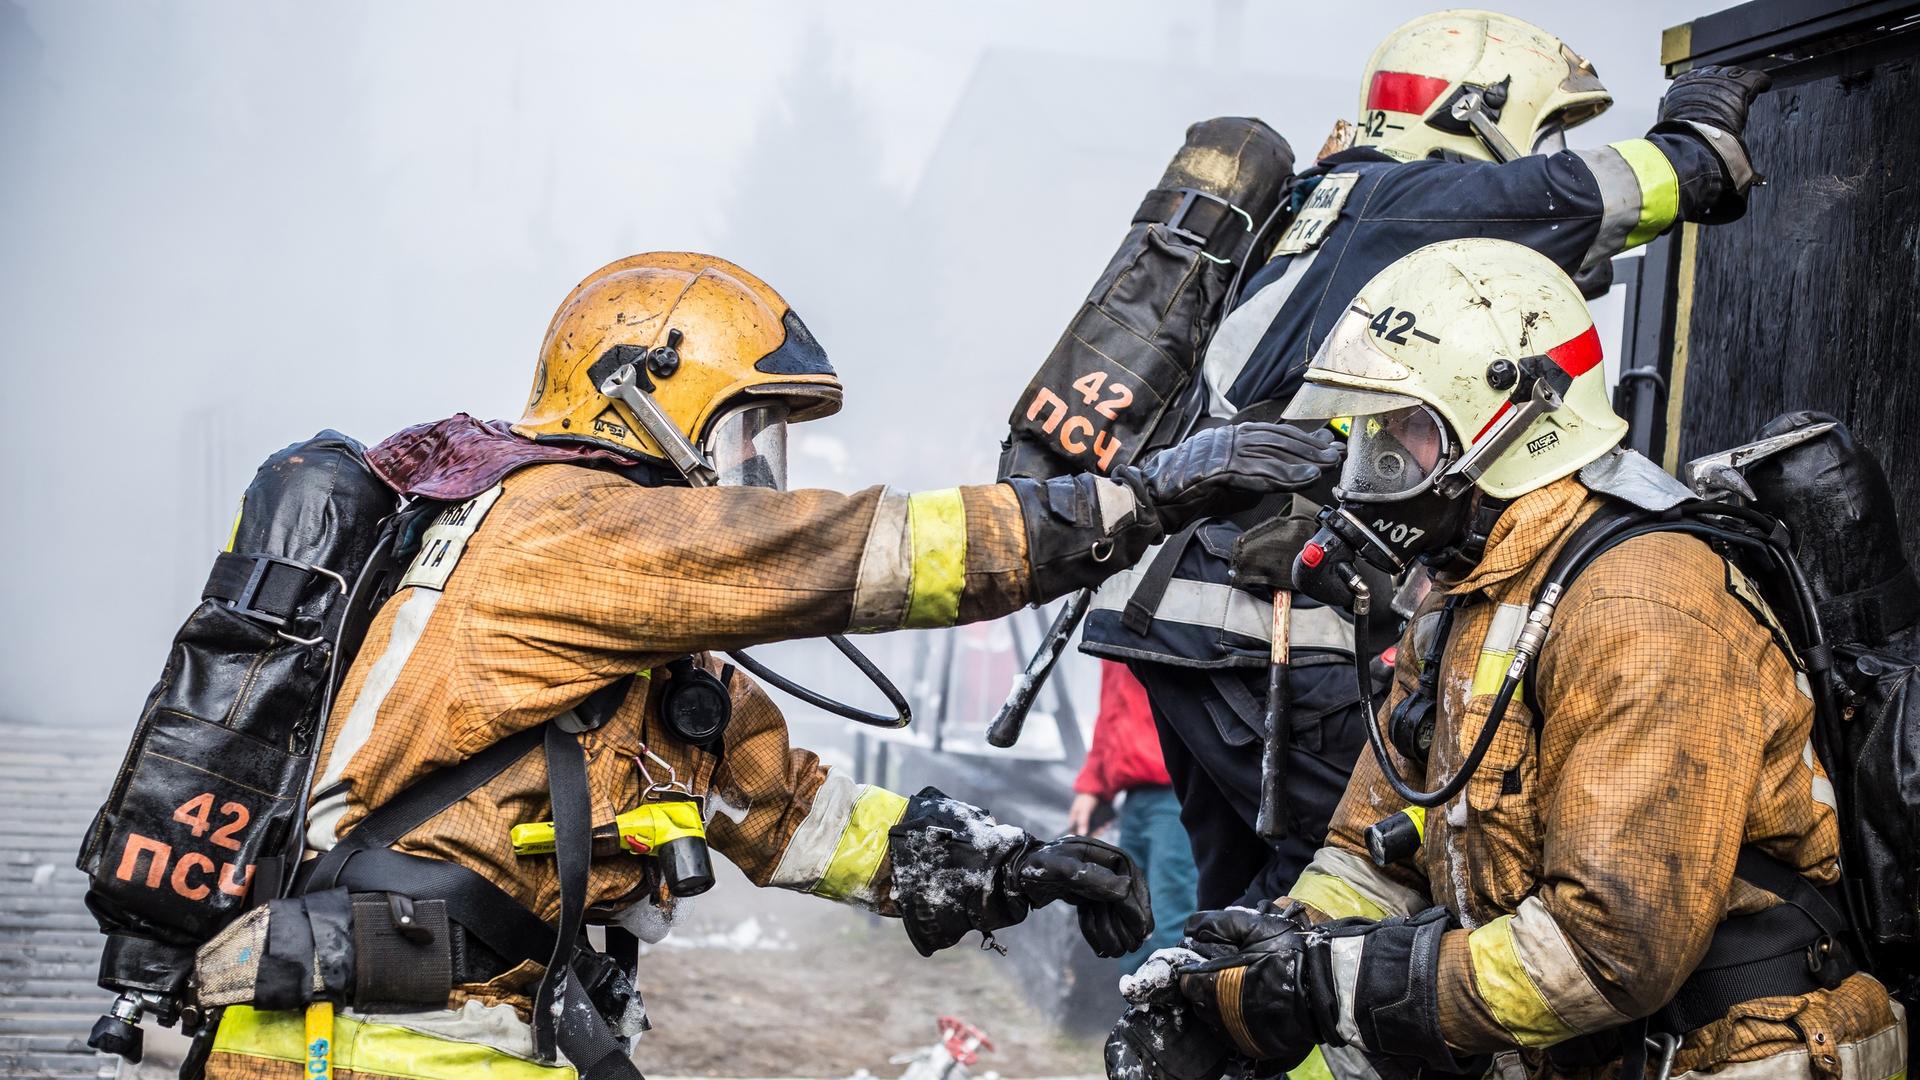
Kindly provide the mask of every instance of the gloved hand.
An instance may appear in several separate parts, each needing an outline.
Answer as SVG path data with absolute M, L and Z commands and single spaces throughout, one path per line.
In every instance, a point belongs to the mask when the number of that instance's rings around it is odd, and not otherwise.
M 1716 189 L 1710 176 L 1699 190 L 1686 186 L 1681 193 L 1682 217 L 1707 223 L 1727 223 L 1738 219 L 1745 214 L 1747 192 L 1760 178 L 1753 167 L 1744 134 L 1752 101 L 1772 84 L 1766 72 L 1746 68 L 1710 66 L 1683 73 L 1673 81 L 1662 101 L 1656 124 L 1649 134 L 1686 134 L 1702 143 L 1719 158 L 1724 172 Z
M 1197 913 L 1187 923 L 1187 946 L 1211 959 L 1178 971 L 1178 988 L 1196 1014 L 1225 1033 L 1245 1056 L 1289 1069 L 1303 1061 L 1317 1043 L 1344 1044 L 1337 1029 L 1339 1004 L 1330 962 L 1323 949 L 1314 957 L 1315 938 L 1300 914 L 1236 908 Z
M 1076 906 L 1081 933 L 1098 956 L 1119 957 L 1139 947 L 1154 927 L 1146 878 L 1123 851 L 1111 844 L 1090 837 L 1070 836 L 1031 846 L 1012 858 L 1007 879 L 1033 907 L 1041 907 L 1060 899 Z
M 1119 956 L 1139 946 L 1153 926 L 1146 881 L 1129 858 L 1115 846 L 1086 837 L 1068 837 L 1045 843 L 1013 826 L 998 824 L 981 809 L 946 797 L 936 789 L 926 788 L 910 800 L 900 822 L 889 831 L 889 851 L 893 865 L 893 893 L 911 941 L 923 956 L 949 946 L 975 930 L 987 933 L 1021 922 L 1032 908 L 1063 899 L 1077 907 L 1083 936 L 1100 956 Z
M 1157 1003 L 1130 1008 L 1113 1027 L 1104 1047 L 1104 1062 L 1108 1080 L 1214 1080 L 1240 1059 L 1219 1032 L 1178 1003 Z
M 1208 429 L 1148 458 L 1143 464 L 1115 470 L 1115 478 L 1132 486 L 1144 512 L 1157 520 L 1164 534 L 1176 532 L 1198 518 L 1228 514 L 1254 506 L 1265 495 L 1304 489 L 1318 480 L 1323 470 L 1339 464 L 1342 450 L 1333 433 L 1323 426 L 1310 432 L 1287 424 L 1247 422 Z
M 1677 121 L 1689 121 L 1704 124 L 1736 137 L 1743 135 L 1752 101 L 1771 86 L 1772 80 L 1766 72 L 1734 66 L 1708 66 L 1684 72 L 1675 78 L 1664 95 L 1658 113 L 1659 125 Z
M 1042 481 L 1016 478 L 1005 482 L 1014 488 L 1022 508 L 1036 603 L 1093 585 L 1134 564 L 1149 546 L 1198 519 L 1248 508 L 1267 495 L 1305 489 L 1340 460 L 1341 448 L 1329 430 L 1308 432 L 1283 424 L 1250 422 L 1209 429 L 1150 457 L 1142 465 L 1117 467 L 1110 478 L 1081 474 Z

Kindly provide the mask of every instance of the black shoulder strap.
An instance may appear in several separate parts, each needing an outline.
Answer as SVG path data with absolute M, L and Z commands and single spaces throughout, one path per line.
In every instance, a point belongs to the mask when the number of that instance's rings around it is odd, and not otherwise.
M 462 762 L 436 771 L 403 789 L 395 798 L 369 812 L 360 823 L 317 860 L 304 876 L 307 892 L 333 888 L 344 865 L 359 852 L 390 847 L 394 842 L 487 783 L 525 755 L 541 740 L 543 729 L 555 726 L 550 722 L 505 738 Z
M 1578 526 L 1558 550 L 1562 552 L 1573 552 L 1578 550 L 1589 538 L 1630 518 L 1647 515 L 1649 511 L 1626 504 L 1609 501 Z M 1536 680 L 1539 663 L 1528 665 L 1523 677 L 1521 689 L 1522 701 L 1531 713 L 1536 734 L 1543 722 L 1544 715 L 1537 697 Z M 1590 563 L 1590 559 L 1583 563 L 1570 567 L 1564 583 L 1570 588 L 1573 581 Z M 1549 578 L 1555 576 L 1550 569 Z

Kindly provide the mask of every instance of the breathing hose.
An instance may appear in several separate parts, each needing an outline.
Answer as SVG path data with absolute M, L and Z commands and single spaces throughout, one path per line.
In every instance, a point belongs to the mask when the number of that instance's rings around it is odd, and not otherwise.
M 1357 575 L 1349 573 L 1348 587 L 1354 592 L 1356 670 L 1370 749 L 1392 791 L 1409 804 L 1429 809 L 1443 805 L 1460 792 L 1480 767 L 1531 664 L 1544 641 L 1555 607 L 1572 577 L 1606 550 L 1639 536 L 1657 532 L 1680 532 L 1744 547 L 1770 559 L 1785 574 L 1803 608 L 1799 622 L 1824 662 L 1825 643 L 1816 618 L 1809 618 L 1812 594 L 1796 564 L 1773 543 L 1733 529 L 1694 520 L 1633 516 L 1605 526 L 1570 552 L 1562 552 L 1550 569 L 1481 730 L 1456 774 L 1437 788 L 1426 792 L 1409 783 L 1392 764 L 1373 700 L 1367 620 L 1371 600 L 1370 591 Z M 1682 504 L 1678 512 L 1713 513 L 1736 519 L 1765 532 L 1769 518 L 1739 508 L 1713 504 Z M 1830 689 L 1824 678 L 1816 680 L 1816 704 L 1824 711 L 1831 708 Z
M 756 677 L 812 706 L 856 722 L 891 730 L 903 729 L 912 722 L 910 703 L 887 675 L 844 636 L 836 634 L 827 638 L 884 695 L 894 710 L 894 715 L 870 712 L 826 696 L 786 678 L 750 657 L 745 650 L 731 650 L 728 654 L 736 663 Z

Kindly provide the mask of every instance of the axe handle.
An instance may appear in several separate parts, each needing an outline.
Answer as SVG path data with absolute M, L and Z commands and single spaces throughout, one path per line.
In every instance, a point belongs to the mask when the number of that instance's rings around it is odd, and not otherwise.
M 1285 791 L 1285 767 L 1290 748 L 1290 683 L 1288 676 L 1290 617 L 1292 593 L 1281 588 L 1274 593 L 1268 688 L 1261 758 L 1260 786 L 1255 828 L 1262 839 L 1277 841 L 1291 830 Z
M 1088 612 L 1093 591 L 1088 588 L 1070 596 L 1039 643 L 987 733 L 989 745 L 1002 748 L 1013 747 L 1020 737 L 1028 714 L 1070 638 Z

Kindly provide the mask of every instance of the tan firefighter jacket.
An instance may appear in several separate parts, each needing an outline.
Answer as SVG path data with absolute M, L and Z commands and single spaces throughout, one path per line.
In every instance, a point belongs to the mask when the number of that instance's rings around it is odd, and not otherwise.
M 1536 1076 L 1554 1072 L 1539 1048 L 1649 1015 L 1664 1005 L 1697 965 L 1722 917 L 1765 909 L 1779 898 L 1733 877 L 1741 844 L 1752 843 L 1822 885 L 1837 880 L 1838 835 L 1831 786 L 1811 753 L 1812 704 L 1804 681 L 1747 601 L 1751 585 L 1698 538 L 1664 532 L 1627 541 L 1596 560 L 1578 576 L 1559 605 L 1535 672 L 1541 726 L 1517 694 L 1488 755 L 1460 797 L 1425 814 L 1424 842 L 1411 864 L 1375 869 L 1363 838 L 1366 828 L 1402 808 L 1370 755 L 1362 755 L 1321 850 L 1290 893 L 1326 917 L 1384 917 L 1444 905 L 1464 927 L 1445 934 L 1438 977 L 1441 1034 L 1455 1050 L 1475 1054 L 1516 1050 Z M 1400 771 L 1426 789 L 1453 775 L 1479 732 L 1509 663 L 1528 606 L 1560 545 L 1603 501 L 1568 477 L 1518 499 L 1497 521 L 1480 564 L 1464 579 L 1430 596 L 1400 644 L 1394 688 L 1381 717 L 1412 689 L 1445 591 L 1464 597 L 1440 662 L 1438 722 L 1428 771 L 1395 756 Z M 1904 1069 L 1904 1031 L 1882 985 L 1862 973 L 1830 992 L 1751 1001 L 1685 1038 L 1674 1073 L 1745 1063 L 1723 1076 L 1841 1075 L 1882 1080 Z
M 886 833 L 905 809 L 901 796 L 854 781 L 788 742 L 785 721 L 763 691 L 742 673 L 730 678 L 734 712 L 718 756 L 673 741 L 655 716 L 669 659 L 695 652 L 837 632 L 945 625 L 1004 614 L 1029 600 L 1029 577 L 1021 513 L 1012 490 L 1000 484 L 903 495 L 877 488 L 858 493 L 645 487 L 605 471 L 551 463 L 513 472 L 500 486 L 436 518 L 401 590 L 380 608 L 345 682 L 328 728 L 307 843 L 320 851 L 415 780 L 566 711 L 614 680 L 641 672 L 607 725 L 583 736 L 596 826 L 639 803 L 643 784 L 636 758 L 651 750 L 697 793 L 714 797 L 709 843 L 757 882 L 887 909 Z M 549 921 L 560 904 L 552 856 L 516 857 L 507 830 L 516 823 L 550 819 L 543 756 L 534 752 L 394 845 L 396 850 L 470 866 Z M 649 860 L 623 855 L 595 858 L 588 903 L 620 909 L 639 899 Z

